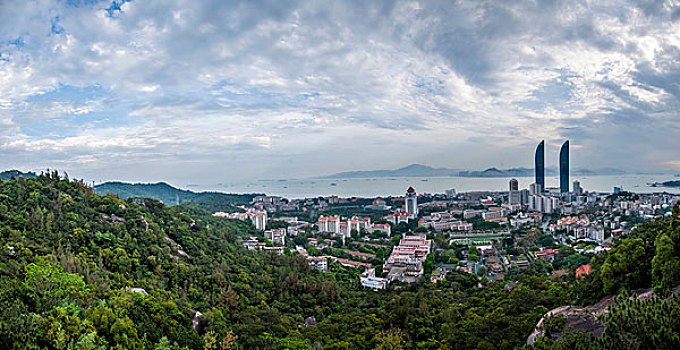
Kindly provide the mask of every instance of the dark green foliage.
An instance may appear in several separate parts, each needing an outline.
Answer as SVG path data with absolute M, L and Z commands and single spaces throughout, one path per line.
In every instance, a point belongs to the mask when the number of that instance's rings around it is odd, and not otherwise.
M 601 274 L 605 293 L 612 294 L 617 293 L 619 289 L 629 290 L 642 287 L 649 284 L 651 280 L 649 271 L 651 267 L 649 263 L 651 259 L 646 259 L 645 254 L 645 242 L 640 238 L 630 238 L 625 240 L 619 245 L 611 250 L 601 270 Z
M 499 223 L 483 220 L 485 219 L 478 218 L 474 218 L 472 219 L 468 219 L 467 221 L 472 224 L 475 230 L 501 230 L 501 226 Z
M 664 299 L 653 297 L 647 300 L 641 300 L 636 297 L 630 297 L 623 295 L 617 298 L 604 317 L 605 331 L 601 337 L 588 336 L 582 333 L 563 333 L 564 337 L 558 340 L 554 341 L 546 337 L 535 343 L 534 347 L 538 349 L 677 349 L 680 344 L 680 303 L 677 296 L 671 299 Z
M 676 206 L 673 210 L 673 214 L 667 230 L 657 236 L 655 243 L 656 254 L 652 262 L 652 271 L 654 286 L 656 291 L 664 295 L 668 293 L 672 287 L 680 281 L 680 222 L 679 215 L 680 207 Z
M 559 244 L 554 240 L 552 235 L 547 234 L 543 234 L 545 235 L 541 235 L 538 239 L 537 242 L 541 247 L 550 248 L 558 248 Z
M 639 288 L 657 287 L 657 291 L 668 291 L 671 287 L 680 283 L 680 228 L 677 222 L 677 214 L 670 218 L 660 220 L 645 222 L 641 224 L 627 236 L 619 241 L 608 254 L 600 272 L 605 293 L 615 294 L 620 290 L 631 290 Z M 674 212 L 678 213 L 678 205 L 675 205 Z
M 670 349 L 677 348 L 680 343 L 680 303 L 677 298 L 666 300 L 655 297 L 645 301 L 635 298 L 618 298 L 616 307 L 611 307 L 605 319 L 606 330 L 602 340 L 607 348 L 644 349 Z

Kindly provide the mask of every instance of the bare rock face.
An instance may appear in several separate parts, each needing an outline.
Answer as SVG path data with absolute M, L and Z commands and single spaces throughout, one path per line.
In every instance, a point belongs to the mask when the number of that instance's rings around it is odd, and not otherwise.
M 315 326 L 317 325 L 317 321 L 316 321 L 315 317 L 311 316 L 312 317 L 307 317 L 305 320 L 305 327 L 310 327 Z
M 144 216 L 140 216 L 141 221 L 143 224 L 145 228 L 145 231 L 148 231 L 149 229 L 149 225 Z
M 564 332 L 583 332 L 600 337 L 604 331 L 604 323 L 598 316 L 607 314 L 609 306 L 614 302 L 614 296 L 607 296 L 596 303 L 585 307 L 571 305 L 559 307 L 549 311 L 538 322 L 534 330 L 529 336 L 527 340 L 527 345 L 531 345 L 540 337 L 547 335 L 556 340 L 561 338 Z M 649 289 L 640 289 L 633 291 L 634 296 L 642 300 L 646 300 L 656 295 L 650 287 Z M 551 317 L 558 317 L 564 319 L 564 324 L 556 329 L 548 330 L 546 324 Z M 673 290 L 674 294 L 680 291 L 680 285 Z
M 111 221 L 116 222 L 124 222 L 126 221 L 125 218 L 119 217 L 114 214 L 111 214 L 111 218 L 110 216 Z
M 604 323 L 598 317 L 598 315 L 587 307 L 567 306 L 562 306 L 548 312 L 544 317 L 540 319 L 534 330 L 529 336 L 527 340 L 527 345 L 531 345 L 539 338 L 547 334 L 554 339 L 560 339 L 563 332 L 584 332 L 600 337 L 604 331 Z M 545 321 L 554 317 L 558 317 L 564 319 L 564 324 L 558 329 L 547 333 Z
M 200 319 L 202 315 L 202 313 L 198 311 L 197 310 L 192 318 L 192 325 L 195 330 L 200 333 L 201 333 L 201 329 Z
M 170 238 L 169 237 L 165 237 L 165 239 L 171 243 L 178 251 L 178 254 L 187 258 L 191 257 L 184 251 L 182 246 Z
M 141 288 L 128 288 L 127 287 L 126 292 L 135 293 L 139 293 L 145 296 L 148 296 L 148 292 L 145 289 Z

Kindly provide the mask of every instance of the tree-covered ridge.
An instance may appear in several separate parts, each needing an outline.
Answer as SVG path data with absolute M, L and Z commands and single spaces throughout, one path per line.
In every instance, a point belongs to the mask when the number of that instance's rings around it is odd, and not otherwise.
M 603 280 L 618 292 L 654 282 L 662 294 L 666 285 L 678 284 L 677 279 L 663 279 L 673 269 L 652 260 L 661 254 L 678 255 L 675 246 L 670 250 L 659 236 L 667 235 L 674 242 L 676 225 L 669 219 L 646 224 L 615 246 L 611 254 L 598 256 L 591 262 L 593 273 L 579 281 L 572 275 L 550 279 L 545 262 L 538 260 L 525 270 L 513 270 L 506 278 L 519 283 L 492 283 L 480 289 L 474 276 L 455 272 L 437 284 L 426 282 L 394 291 L 373 292 L 359 287 L 358 271 L 331 262 L 329 273 L 310 269 L 305 259 L 288 251 L 282 255 L 246 250 L 238 242 L 241 238 L 258 234 L 249 223 L 213 217 L 198 207 L 182 205 L 169 207 L 151 199 L 121 199 L 115 196 L 98 195 L 82 183 L 60 178 L 55 172 L 34 178 L 0 182 L 0 348 L 94 349 L 99 348 L 225 348 L 424 349 L 521 348 L 537 322 L 548 310 L 563 305 L 596 301 L 603 295 Z M 619 249 L 628 249 L 628 239 L 660 243 L 649 252 L 646 246 L 643 256 L 658 270 L 639 276 L 634 285 L 625 285 L 604 272 L 606 263 L 617 273 L 632 273 L 633 264 L 613 260 Z M 565 337 L 575 344 L 584 344 L 585 336 Z M 564 343 L 541 341 L 542 347 L 560 347 Z M 663 332 L 678 330 L 672 322 Z M 192 322 L 197 311 L 203 315 L 196 318 L 196 330 Z M 659 305 L 663 311 L 673 306 Z
M 182 204 L 190 204 L 212 212 L 219 211 L 229 211 L 234 210 L 234 206 L 236 205 L 249 203 L 257 194 L 229 194 L 217 192 L 195 192 L 188 190 L 182 190 L 174 187 L 164 182 L 154 183 L 139 183 L 108 182 L 94 186 L 95 192 L 102 195 L 109 194 L 114 194 L 124 199 L 139 197 L 140 198 L 152 198 L 161 201 L 167 205 Z
M 33 172 L 24 172 L 17 170 L 6 170 L 1 172 L 0 173 L 0 180 L 8 181 L 14 178 L 24 177 L 29 178 L 38 176 L 37 175 L 37 174 Z
M 559 334 L 557 340 L 546 337 L 533 344 L 538 348 L 548 348 L 567 349 L 575 348 L 590 349 L 665 349 L 678 348 L 680 343 L 680 208 L 677 203 L 670 218 L 643 223 L 628 235 L 618 240 L 610 251 L 605 254 L 594 257 L 590 262 L 591 273 L 574 284 L 574 301 L 582 305 L 596 302 L 606 295 L 617 295 L 600 318 L 604 321 L 604 332 L 600 338 L 573 332 L 568 325 L 561 324 L 554 330 Z

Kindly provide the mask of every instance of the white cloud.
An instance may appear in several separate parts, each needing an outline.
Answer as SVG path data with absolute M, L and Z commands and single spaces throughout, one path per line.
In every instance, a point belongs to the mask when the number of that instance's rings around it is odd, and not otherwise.
M 618 159 L 587 149 L 625 149 L 627 144 L 678 149 L 680 141 L 630 136 L 624 140 L 616 135 L 646 116 L 670 133 L 678 133 L 680 57 L 680 22 L 671 20 L 673 6 L 643 8 L 627 1 L 593 2 L 458 2 L 316 3 L 312 2 L 259 4 L 182 0 L 169 5 L 160 1 L 127 2 L 112 18 L 106 14 L 107 2 L 70 8 L 60 1 L 6 2 L 0 6 L 0 122 L 13 128 L 2 133 L 1 147 L 45 163 L 66 164 L 84 172 L 109 164 L 120 164 L 122 155 L 132 164 L 155 161 L 156 166 L 208 157 L 238 157 L 242 169 L 220 168 L 234 176 L 256 177 L 262 169 L 290 176 L 322 174 L 327 169 L 346 170 L 338 159 L 352 158 L 352 167 L 371 168 L 419 161 L 441 166 L 477 168 L 508 161 L 505 151 L 518 155 L 511 166 L 530 166 L 533 145 L 537 139 L 559 140 L 569 137 L 584 148 L 575 150 L 574 162 L 631 168 L 640 163 L 647 167 L 669 167 L 669 160 L 634 152 Z M 59 93 L 61 86 L 101 86 L 104 93 L 82 99 Z M 292 168 L 284 161 L 277 170 L 271 166 L 291 154 L 299 156 Z M 50 92 L 50 99 L 35 100 L 30 97 Z M 64 31 L 50 34 L 54 21 Z M 448 158 L 438 156 L 449 146 Z M 205 170 L 215 167 L 206 161 Z

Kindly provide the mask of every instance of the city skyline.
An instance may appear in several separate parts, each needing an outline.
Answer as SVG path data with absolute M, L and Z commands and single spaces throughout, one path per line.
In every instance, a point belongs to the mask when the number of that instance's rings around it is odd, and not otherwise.
M 452 3 L 378 2 L 368 4 L 295 2 L 278 3 L 177 1 L 170 6 L 160 1 L 7 1 L 0 4 L 0 167 L 25 170 L 60 169 L 75 177 L 98 180 L 197 182 L 211 183 L 268 178 L 305 178 L 352 170 L 396 168 L 415 163 L 439 167 L 470 169 L 532 167 L 530 153 L 537 139 L 545 139 L 545 166 L 555 166 L 561 140 L 570 139 L 571 169 L 594 167 L 646 172 L 653 171 L 679 172 L 680 96 L 676 83 L 680 69 L 680 24 L 675 7 L 624 1 L 596 4 L 585 2 Z

